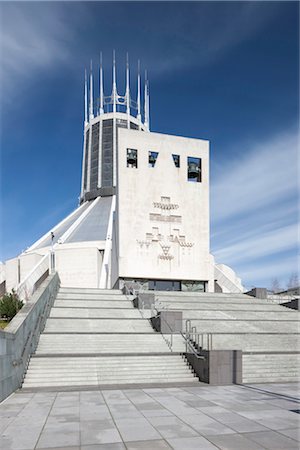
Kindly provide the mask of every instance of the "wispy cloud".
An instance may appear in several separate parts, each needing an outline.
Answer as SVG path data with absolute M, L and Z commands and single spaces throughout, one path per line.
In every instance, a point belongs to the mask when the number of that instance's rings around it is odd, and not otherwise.
M 217 169 L 213 176 L 211 194 L 213 232 L 212 237 L 212 248 L 217 260 L 233 266 L 240 274 L 246 275 L 245 284 L 255 284 L 255 275 L 259 274 L 259 279 L 267 282 L 270 277 L 282 278 L 297 270 L 297 260 L 295 255 L 299 238 L 299 230 L 297 224 L 299 185 L 299 160 L 298 156 L 299 138 L 295 131 L 274 136 L 267 141 L 258 143 L 241 145 L 239 153 L 233 151 L 233 158 L 223 162 L 222 168 Z M 282 264 L 274 263 L 275 256 Z M 287 253 L 289 264 L 285 263 Z M 289 274 L 285 273 L 288 266 Z
M 256 35 L 266 22 L 272 19 L 277 12 L 277 4 L 267 5 L 255 2 L 196 2 L 186 5 L 193 18 L 192 24 L 189 17 L 170 4 L 165 7 L 170 7 L 168 23 L 165 20 L 165 16 L 156 16 L 155 21 L 156 34 L 148 23 L 148 31 L 147 48 L 147 63 L 151 68 L 151 74 L 157 74 L 168 73 L 176 69 L 195 67 L 201 67 L 221 61 L 233 47 Z M 157 48 L 168 47 L 167 56 L 165 52 L 157 53 Z
M 38 69 L 61 68 L 62 64 L 72 61 L 74 53 L 81 49 L 81 56 L 85 61 L 87 51 L 89 59 L 94 53 L 98 54 L 101 46 L 118 49 L 122 53 L 125 47 L 131 51 L 133 59 L 142 58 L 144 65 L 151 68 L 152 78 L 176 69 L 187 68 L 192 66 L 199 67 L 219 61 L 234 46 L 253 36 L 276 12 L 276 4 L 272 8 L 253 2 L 237 2 L 233 4 L 223 3 L 217 4 L 205 2 L 182 4 L 148 2 L 144 3 L 118 2 L 114 3 L 96 2 L 4 2 L 0 4 L 1 12 L 1 80 L 4 91 L 16 92 L 16 78 L 29 79 Z M 143 44 L 143 55 L 139 54 L 140 48 L 136 43 L 137 36 Z M 92 38 L 97 25 L 98 40 Z M 140 24 L 136 34 L 128 31 L 136 28 Z M 184 14 L 184 8 L 188 8 L 188 14 Z
M 5 2 L 0 4 L 1 12 L 1 37 L 0 41 L 1 55 L 1 67 L 0 71 L 2 90 L 7 93 L 18 95 L 17 80 L 22 87 L 22 81 L 30 79 L 35 75 L 39 69 L 48 70 L 54 66 L 58 67 L 72 59 L 71 43 L 74 38 L 77 24 L 80 18 L 73 14 L 70 8 L 66 9 L 64 3 L 26 2 Z

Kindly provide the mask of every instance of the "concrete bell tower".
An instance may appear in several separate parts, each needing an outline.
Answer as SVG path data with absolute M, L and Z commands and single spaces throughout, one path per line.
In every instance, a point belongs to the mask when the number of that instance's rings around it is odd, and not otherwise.
M 92 63 L 90 68 L 89 85 L 85 74 L 84 102 L 85 106 L 83 158 L 82 167 L 82 177 L 80 203 L 101 196 L 111 196 L 116 192 L 117 180 L 118 128 L 124 128 L 149 132 L 149 85 L 146 75 L 144 83 L 144 114 L 141 113 L 141 87 L 140 64 L 138 62 L 137 89 L 136 101 L 132 98 L 130 90 L 130 74 L 128 53 L 126 59 L 126 89 L 123 96 L 118 93 L 116 77 L 116 63 L 115 52 L 113 52 L 112 77 L 112 90 L 110 96 L 105 96 L 104 89 L 102 54 L 100 54 L 99 75 L 99 95 L 94 104 L 94 81 Z

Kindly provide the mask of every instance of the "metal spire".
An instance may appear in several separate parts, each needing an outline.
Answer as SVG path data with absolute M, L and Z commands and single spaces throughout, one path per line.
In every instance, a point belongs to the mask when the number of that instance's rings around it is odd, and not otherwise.
M 129 130 L 130 126 L 130 90 L 129 65 L 129 61 L 128 52 L 126 55 L 126 95 L 125 93 L 126 100 L 126 104 L 127 122 L 127 127 Z
M 147 130 L 149 131 L 149 85 L 147 77 L 147 71 L 145 71 L 145 83 L 144 108 L 144 123 Z
M 138 71 L 137 88 L 137 118 L 139 122 L 139 126 L 141 123 L 141 95 L 140 88 L 141 90 L 140 73 L 140 60 L 138 60 Z
M 99 85 L 100 97 L 100 112 L 99 110 L 100 115 L 104 113 L 104 97 L 103 80 L 103 71 L 102 56 L 102 52 L 100 52 L 100 70 L 99 79 L 100 87 Z
M 87 73 L 85 69 L 85 75 L 84 92 L 84 124 L 86 125 L 88 122 L 88 109 L 87 92 Z
M 115 50 L 113 50 L 113 89 L 112 93 L 113 101 L 113 112 L 116 112 L 117 93 L 116 80 L 116 65 L 115 54 Z
M 90 120 L 94 118 L 93 103 L 93 82 L 92 65 L 92 61 L 91 59 L 90 68 L 90 101 L 89 110 Z

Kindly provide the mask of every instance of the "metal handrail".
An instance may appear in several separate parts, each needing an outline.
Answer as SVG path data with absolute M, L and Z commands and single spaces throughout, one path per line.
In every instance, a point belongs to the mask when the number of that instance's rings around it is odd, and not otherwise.
M 166 324 L 170 331 L 170 342 L 169 347 L 172 352 L 173 350 L 173 331 L 168 322 L 160 315 L 160 319 Z M 164 334 L 162 333 L 161 333 L 162 335 Z
M 160 315 L 160 319 L 166 324 L 170 331 L 170 341 L 168 341 L 168 340 L 164 334 L 164 333 L 161 332 L 162 335 L 164 339 L 168 345 L 171 351 L 173 351 L 173 331 L 168 322 L 161 316 Z M 162 311 L 157 310 L 157 306 L 161 305 L 162 306 L 161 309 L 165 309 L 163 305 L 160 302 L 158 297 L 156 300 L 155 298 L 155 304 L 151 306 L 151 314 L 155 315 L 155 311 L 157 315 L 158 314 Z
M 138 285 L 138 289 L 137 289 L 133 287 L 132 291 L 131 292 L 129 288 L 126 283 L 125 281 L 124 285 L 126 298 L 130 300 L 128 297 L 130 295 L 137 295 L 142 292 L 144 288 L 142 286 L 140 283 L 136 282 L 134 283 Z M 139 308 L 140 313 L 143 319 L 144 317 L 144 301 L 145 300 L 141 299 L 142 307 L 141 309 Z
M 190 336 L 189 333 L 184 334 L 182 331 L 181 334 L 186 343 L 186 353 L 188 353 L 188 347 L 197 359 L 201 359 L 204 360 L 205 358 L 205 357 L 198 354 L 193 345 L 189 337 L 187 336 Z
M 197 330 L 196 326 L 192 326 L 192 324 L 191 319 L 186 319 L 185 323 L 186 335 L 187 336 L 194 341 L 197 346 L 203 348 L 204 338 L 205 335 L 207 339 L 207 349 L 210 350 L 212 349 L 213 337 L 212 339 L 213 334 L 211 333 L 198 333 Z M 201 346 L 200 343 L 200 335 L 201 337 Z

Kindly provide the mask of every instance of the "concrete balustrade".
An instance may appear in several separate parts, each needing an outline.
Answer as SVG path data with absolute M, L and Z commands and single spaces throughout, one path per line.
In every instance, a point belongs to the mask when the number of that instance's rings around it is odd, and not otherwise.
M 56 295 L 59 288 L 59 276 L 55 273 L 48 277 L 35 292 L 26 304 L 12 320 L 5 330 L 0 330 L 0 402 L 21 386 L 30 356 L 34 352 L 38 342 L 40 334 L 43 329 Z

